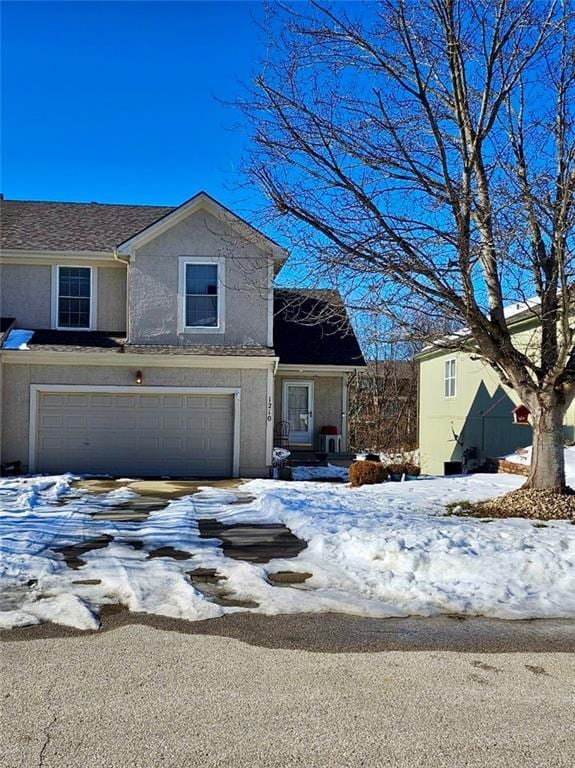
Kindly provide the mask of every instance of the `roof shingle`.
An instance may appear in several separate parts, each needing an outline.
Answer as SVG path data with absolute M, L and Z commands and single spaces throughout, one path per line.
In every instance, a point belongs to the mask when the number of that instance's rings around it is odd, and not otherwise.
M 6 249 L 25 250 L 100 251 L 111 251 L 118 245 L 173 211 L 174 207 L 83 203 L 2 200 L 0 209 L 1 247 Z
M 119 332 L 113 333 L 98 331 L 79 331 L 41 329 L 36 330 L 28 343 L 29 349 L 33 351 L 66 352 L 113 352 L 123 354 L 193 355 L 249 356 L 268 357 L 275 355 L 273 349 L 261 346 L 199 345 L 128 344 L 125 335 Z
M 282 289 L 276 289 L 274 293 L 274 349 L 280 360 L 280 364 L 354 366 L 365 366 L 365 361 L 354 331 L 339 294 L 332 291 L 305 291 Z

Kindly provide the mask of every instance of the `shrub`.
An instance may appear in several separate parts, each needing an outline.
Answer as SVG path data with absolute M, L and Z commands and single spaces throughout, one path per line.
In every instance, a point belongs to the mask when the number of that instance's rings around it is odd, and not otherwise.
M 389 474 L 405 475 L 416 476 L 420 476 L 421 470 L 419 466 L 415 464 L 408 462 L 402 463 L 396 463 L 385 466 Z
M 390 464 L 386 466 L 386 468 L 389 474 L 394 474 L 401 475 L 405 474 L 405 464 L 401 463 L 393 463 L 395 464 Z
M 379 462 L 364 460 L 355 462 L 350 466 L 349 473 L 349 478 L 352 486 L 356 487 L 368 484 L 376 484 L 384 482 L 387 478 L 387 472 L 385 467 Z

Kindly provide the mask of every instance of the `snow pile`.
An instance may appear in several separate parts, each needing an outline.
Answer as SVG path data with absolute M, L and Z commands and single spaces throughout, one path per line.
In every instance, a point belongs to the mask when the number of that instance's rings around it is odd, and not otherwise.
M 461 500 L 477 501 L 502 494 L 520 486 L 524 478 L 502 475 L 476 475 L 452 478 L 424 478 L 416 483 L 390 483 L 353 489 L 344 484 L 253 480 L 240 488 L 256 496 L 253 502 L 241 504 L 233 491 L 210 488 L 173 501 L 140 522 L 100 520 L 94 513 L 128 500 L 135 495 L 125 489 L 98 495 L 70 488 L 71 477 L 0 480 L 0 626 L 9 627 L 49 620 L 85 629 L 97 628 L 100 606 L 117 602 L 130 609 L 196 621 L 244 609 L 217 605 L 195 589 L 187 574 L 198 568 L 216 569 L 234 598 L 259 604 L 250 610 L 266 614 L 335 611 L 378 617 L 451 613 L 506 618 L 575 617 L 575 525 L 555 520 L 543 526 L 521 518 L 491 521 L 444 516 L 445 504 Z M 225 557 L 217 539 L 200 539 L 197 521 L 202 518 L 231 523 L 283 523 L 309 545 L 296 558 L 278 559 L 260 565 Z M 84 564 L 74 570 L 67 566 L 60 548 L 105 536 L 111 541 L 78 555 Z M 272 586 L 268 574 L 284 570 L 312 573 L 312 577 L 295 587 Z M 148 557 L 151 550 L 167 546 L 190 554 L 190 558 Z
M 346 482 L 349 476 L 349 471 L 347 467 L 342 467 L 329 464 L 326 466 L 297 466 L 292 468 L 292 478 L 297 481 L 320 480 L 340 480 Z
M 258 501 L 266 520 L 283 522 L 298 536 L 307 540 L 310 546 L 297 557 L 298 568 L 314 574 L 305 586 L 338 593 L 352 603 L 354 594 L 363 601 L 353 612 L 369 615 L 412 614 L 427 616 L 443 613 L 474 614 L 506 619 L 575 616 L 575 528 L 570 523 L 557 521 L 543 528 L 523 519 L 485 521 L 440 516 L 445 504 L 456 500 L 476 501 L 518 488 L 523 479 L 512 476 L 475 475 L 461 478 L 428 478 L 416 483 L 391 483 L 357 489 L 317 486 L 316 491 L 292 484 L 277 490 L 260 480 L 248 484 L 248 490 L 264 492 Z M 290 560 L 281 564 L 287 568 Z
M 387 465 L 392 464 L 397 464 L 406 463 L 418 466 L 420 465 L 420 458 L 419 449 L 395 453 L 381 453 L 379 454 L 381 462 Z
M 565 446 L 565 462 L 566 480 L 568 485 L 575 486 L 575 446 Z M 517 450 L 513 453 L 502 458 L 506 461 L 524 466 L 531 466 L 532 446 Z

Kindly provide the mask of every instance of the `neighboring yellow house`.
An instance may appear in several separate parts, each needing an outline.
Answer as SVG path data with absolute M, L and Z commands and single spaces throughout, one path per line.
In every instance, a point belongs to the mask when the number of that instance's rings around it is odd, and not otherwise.
M 464 465 L 471 467 L 480 465 L 487 458 L 501 457 L 532 443 L 531 426 L 514 424 L 512 411 L 519 401 L 516 393 L 502 385 L 495 371 L 483 362 L 466 353 L 446 350 L 428 349 L 419 354 L 419 444 L 422 472 L 426 474 L 452 474 L 460 472 Z M 520 345 L 528 349 L 538 331 L 537 319 L 521 313 L 513 324 L 513 332 Z M 567 412 L 565 423 L 566 440 L 575 440 L 575 401 Z

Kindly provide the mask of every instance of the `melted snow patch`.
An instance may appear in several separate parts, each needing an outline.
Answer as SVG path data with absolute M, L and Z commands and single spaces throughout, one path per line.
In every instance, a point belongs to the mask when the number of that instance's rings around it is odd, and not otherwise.
M 453 478 L 424 478 L 412 483 L 391 483 L 354 489 L 346 485 L 309 482 L 250 481 L 237 493 L 212 488 L 175 500 L 136 523 L 103 518 L 95 513 L 134 498 L 133 492 L 121 489 L 105 495 L 70 490 L 71 477 L 0 479 L 0 597 L 4 596 L 0 627 L 18 626 L 50 620 L 84 629 L 96 629 L 100 606 L 118 602 L 129 609 L 190 620 L 203 620 L 244 608 L 217 605 L 193 586 L 187 573 L 197 569 L 215 570 L 233 599 L 258 605 L 249 609 L 265 614 L 334 611 L 378 617 L 451 613 L 509 618 L 575 617 L 575 526 L 559 521 L 540 527 L 525 519 L 485 521 L 443 515 L 447 502 L 486 499 L 519 487 L 523 480 L 517 476 L 477 475 Z M 218 539 L 201 539 L 197 521 L 205 517 L 224 523 L 281 523 L 309 545 L 293 559 L 276 558 L 267 563 L 240 562 L 224 555 Z M 75 570 L 69 569 L 59 549 L 106 536 L 113 538 L 106 547 L 81 552 L 84 564 Z M 312 573 L 304 583 L 286 587 L 272 586 L 267 575 L 282 569 Z M 168 556 L 148 558 L 150 550 L 170 547 L 190 554 L 188 559 L 176 560 Z

